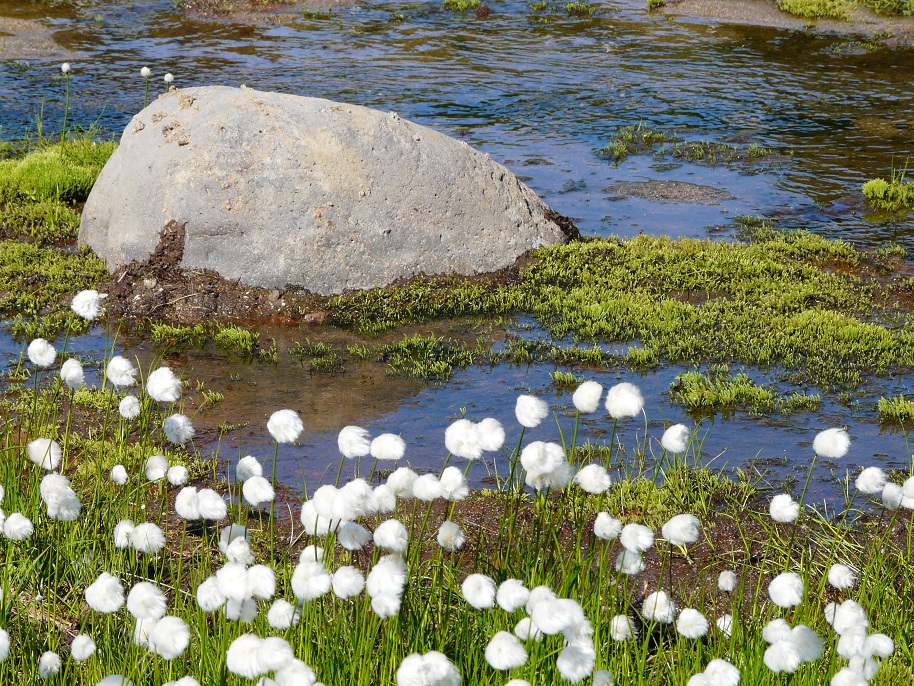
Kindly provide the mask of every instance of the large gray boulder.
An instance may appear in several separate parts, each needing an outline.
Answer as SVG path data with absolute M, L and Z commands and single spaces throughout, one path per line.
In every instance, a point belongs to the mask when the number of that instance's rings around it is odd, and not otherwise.
M 275 288 L 295 285 L 323 295 L 378 286 L 418 274 L 471 274 L 495 271 L 513 264 L 520 255 L 539 246 L 566 242 L 575 229 L 566 224 L 507 169 L 463 143 L 389 113 L 319 99 L 225 87 L 203 87 L 167 92 L 134 117 L 123 133 L 119 146 L 99 177 L 83 210 L 79 244 L 90 246 L 113 269 L 128 262 L 147 259 L 159 243 L 159 232 L 170 219 L 185 225 L 181 266 L 188 269 L 205 268 L 246 284 Z

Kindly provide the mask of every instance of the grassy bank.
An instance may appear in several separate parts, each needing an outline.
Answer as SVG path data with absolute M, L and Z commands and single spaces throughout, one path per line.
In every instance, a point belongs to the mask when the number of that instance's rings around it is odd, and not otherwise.
M 701 465 L 701 436 L 693 433 L 674 446 L 654 435 L 638 445 L 576 444 L 577 416 L 573 407 L 554 436 L 558 464 L 542 473 L 520 425 L 505 426 L 501 439 L 489 433 L 482 459 L 494 477 L 492 489 L 471 491 L 463 485 L 464 458 L 473 451 L 470 435 L 442 450 L 442 469 L 414 482 L 398 461 L 321 456 L 333 474 L 339 461 L 341 491 L 310 492 L 311 501 L 280 491 L 274 506 L 263 490 L 248 489 L 258 471 L 269 484 L 270 460 L 231 465 L 225 481 L 211 458 L 169 434 L 164 421 L 178 411 L 193 415 L 184 398 L 162 401 L 162 382 L 140 369 L 147 386 L 131 384 L 108 361 L 83 360 L 109 370 L 105 387 L 75 390 L 61 383 L 56 362 L 45 370 L 27 362 L 17 370 L 2 411 L 4 558 L 0 625 L 10 650 L 0 652 L 0 682 L 35 681 L 52 666 L 51 680 L 95 684 L 108 675 L 122 675 L 138 686 L 154 686 L 191 675 L 198 683 L 239 686 L 264 673 L 280 684 L 315 683 L 281 670 L 302 660 L 322 684 L 411 684 L 400 670 L 409 655 L 440 651 L 466 684 L 614 683 L 637 684 L 684 684 L 715 660 L 725 660 L 741 673 L 741 683 L 782 683 L 810 686 L 825 683 L 863 648 L 850 649 L 828 620 L 828 603 L 855 600 L 869 619 L 864 634 L 884 633 L 895 647 L 865 664 L 878 673 L 870 684 L 908 684 L 912 676 L 912 631 L 906 610 L 913 583 L 911 510 L 887 510 L 851 488 L 846 502 L 830 503 L 830 517 L 803 506 L 796 522 L 773 520 L 767 509 L 774 493 L 740 473 L 728 476 Z M 771 657 L 777 620 L 815 632 L 815 657 L 785 668 Z M 187 507 L 189 488 L 215 488 L 218 503 L 201 522 Z M 127 596 L 126 606 L 103 602 L 88 590 L 106 572 Z M 784 571 L 796 574 L 803 591 L 787 605 L 769 584 Z M 282 638 L 250 656 L 231 647 L 242 636 Z M 642 525 L 638 552 L 622 552 L 633 540 L 615 531 L 613 522 Z M 838 589 L 826 580 L 837 562 L 854 569 L 855 581 Z M 685 536 L 664 524 L 681 513 L 695 516 L 698 528 Z M 675 607 L 654 616 L 644 600 L 658 590 L 667 594 Z M 128 394 L 138 399 L 137 415 L 125 418 L 117 409 Z M 310 510 L 349 513 L 342 529 Z M 284 441 L 294 440 L 295 427 L 279 430 L 271 419 L 269 432 Z M 231 523 L 241 537 L 228 548 L 219 538 Z M 549 418 L 517 410 L 527 427 Z M 350 439 L 343 447 L 349 455 L 370 451 Z M 43 438 L 56 440 L 59 455 L 39 444 Z M 143 536 L 116 533 L 143 524 Z M 734 572 L 729 584 L 718 580 L 723 571 Z M 367 592 L 352 581 L 369 578 Z M 513 579 L 496 598 L 496 586 Z M 87 656 L 87 639 L 97 648 Z M 114 475 L 121 464 L 126 480 Z

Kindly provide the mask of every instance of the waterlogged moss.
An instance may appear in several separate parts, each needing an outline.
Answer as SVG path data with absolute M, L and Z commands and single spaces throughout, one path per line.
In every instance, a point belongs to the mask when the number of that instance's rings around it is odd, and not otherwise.
M 877 13 L 892 16 L 914 16 L 914 0 L 862 0 L 862 4 L 873 8 Z
M 888 182 L 882 178 L 877 178 L 864 183 L 861 190 L 874 209 L 889 212 L 897 212 L 914 209 L 914 183 L 905 181 L 905 172 L 893 172 Z
M 87 323 L 69 310 L 69 299 L 76 291 L 95 287 L 108 278 L 108 271 L 103 262 L 87 249 L 74 253 L 14 241 L 0 241 L 0 311 L 16 314 L 8 323 L 13 332 L 18 335 L 48 334 L 66 328 L 77 333 L 85 329 Z
M 381 347 L 378 352 L 380 361 L 386 362 L 388 375 L 426 380 L 446 381 L 457 371 L 473 364 L 475 360 L 473 352 L 455 344 L 450 344 L 440 337 L 415 335 L 395 344 Z
M 752 144 L 740 147 L 704 141 L 683 141 L 680 137 L 652 129 L 640 123 L 632 126 L 619 127 L 610 139 L 607 147 L 601 151 L 603 156 L 618 164 L 631 154 L 649 154 L 660 160 L 669 157 L 690 162 L 703 163 L 712 165 L 748 162 L 775 156 L 771 149 Z
M 208 341 L 212 341 L 219 349 L 228 354 L 248 358 L 254 356 L 258 346 L 258 334 L 254 331 L 234 325 L 224 325 L 219 323 L 199 324 L 191 326 L 173 325 L 165 323 L 149 322 L 149 330 L 151 339 L 157 346 L 172 349 L 203 347 Z
M 914 425 L 914 401 L 907 400 L 903 395 L 891 398 L 880 397 L 877 406 L 878 416 L 881 422 L 906 426 Z
M 797 380 L 815 382 L 825 387 L 856 387 L 864 374 L 886 374 L 889 370 L 914 366 L 914 330 L 905 313 L 892 312 L 892 327 L 880 323 L 884 304 L 882 287 L 862 269 L 868 257 L 845 242 L 828 240 L 807 232 L 780 232 L 756 226 L 751 242 L 729 243 L 647 236 L 630 239 L 592 240 L 538 250 L 532 262 L 509 284 L 493 276 L 478 279 L 420 278 L 408 284 L 341 296 L 332 300 L 330 322 L 366 332 L 381 331 L 406 323 L 454 317 L 514 314 L 530 314 L 556 339 L 573 336 L 581 342 L 570 351 L 545 342 L 510 342 L 498 360 L 530 363 L 548 360 L 599 364 L 613 358 L 596 347 L 599 342 L 629 343 L 631 361 L 649 366 L 660 360 L 685 363 L 739 362 L 763 367 L 784 366 Z
M 778 0 L 777 5 L 780 10 L 786 13 L 803 18 L 814 19 L 827 18 L 844 19 L 848 18 L 848 5 L 842 0 Z
M 770 388 L 756 384 L 744 372 L 733 376 L 727 367 L 709 370 L 709 373 L 689 372 L 677 376 L 670 386 L 671 396 L 689 411 L 708 412 L 738 408 L 748 409 L 758 412 L 775 412 L 790 414 L 800 411 L 816 411 L 821 404 L 821 395 L 796 392 L 789 395 L 783 395 Z
M 476 10 L 482 6 L 481 0 L 444 0 L 442 6 L 443 8 L 451 11 L 465 13 L 471 10 Z
M 619 163 L 631 154 L 640 154 L 652 152 L 657 146 L 667 142 L 681 140 L 667 134 L 650 128 L 640 122 L 639 124 L 621 127 L 611 136 L 608 146 L 602 150 L 603 154 L 614 162 Z

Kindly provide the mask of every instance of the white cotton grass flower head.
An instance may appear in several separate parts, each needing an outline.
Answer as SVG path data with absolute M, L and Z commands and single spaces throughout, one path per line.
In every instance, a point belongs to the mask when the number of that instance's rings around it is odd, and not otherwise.
M 251 476 L 242 484 L 242 494 L 245 500 L 251 505 L 256 507 L 264 503 L 272 502 L 275 496 L 275 492 L 273 487 L 267 479 L 261 476 Z
M 601 512 L 597 514 L 594 524 L 594 534 L 599 538 L 605 540 L 613 540 L 618 538 L 623 528 L 623 523 L 618 519 L 612 517 L 606 512 Z
M 556 661 L 556 666 L 561 676 L 572 683 L 580 682 L 592 673 L 595 661 L 595 652 L 591 646 L 567 645 L 560 653 Z
M 891 657 L 895 650 L 895 642 L 888 636 L 882 633 L 870 634 L 865 640 L 863 648 L 863 655 L 870 657 L 878 657 L 884 659 Z
M 176 495 L 175 502 L 175 511 L 178 516 L 187 521 L 195 521 L 201 519 L 199 505 L 198 489 L 195 487 L 185 487 Z
M 565 598 L 543 599 L 533 604 L 530 614 L 533 621 L 543 634 L 554 635 L 567 631 L 574 626 L 585 622 L 586 618 L 580 605 L 574 600 Z
M 590 494 L 598 495 L 609 489 L 611 485 L 611 479 L 606 469 L 601 464 L 591 464 L 582 468 L 575 474 L 574 481 L 581 489 Z
M 132 520 L 121 520 L 113 527 L 113 541 L 116 548 L 123 549 L 130 547 L 130 534 L 136 526 Z
M 565 457 L 565 452 L 561 445 L 553 442 L 533 441 L 522 449 L 520 457 L 521 464 L 528 473 L 539 474 L 549 473 L 559 468 Z
M 431 502 L 444 496 L 444 488 L 438 478 L 433 474 L 425 474 L 419 476 L 413 484 L 413 496 L 417 499 L 426 502 Z
M 407 467 L 399 467 L 391 473 L 386 483 L 396 498 L 409 499 L 413 497 L 413 485 L 418 476 L 416 472 Z
M 9 654 L 10 645 L 10 641 L 9 634 L 4 629 L 0 628 L 0 663 L 4 662 L 7 658 Z
M 129 478 L 125 467 L 120 464 L 112 466 L 109 476 L 110 480 L 117 485 L 122 486 L 126 484 Z
M 583 414 L 589 414 L 594 412 L 598 409 L 603 390 L 602 385 L 594 381 L 588 380 L 579 385 L 572 397 L 573 403 L 577 411 Z
M 409 539 L 407 528 L 399 521 L 395 519 L 392 519 L 381 522 L 376 528 L 373 534 L 373 539 L 376 546 L 393 553 L 404 553 L 407 547 Z
M 180 399 L 182 392 L 182 382 L 172 371 L 169 367 L 163 366 L 150 373 L 146 380 L 145 389 L 148 395 L 155 401 L 165 403 L 173 403 Z
M 549 405 L 543 400 L 534 396 L 528 395 L 522 395 L 517 398 L 515 409 L 515 414 L 518 421 L 521 425 L 527 428 L 536 428 L 549 413 Z
M 380 484 L 374 488 L 373 497 L 377 512 L 380 515 L 392 513 L 396 508 L 396 496 L 387 484 Z
M 170 466 L 166 473 L 166 480 L 173 486 L 183 486 L 187 481 L 189 477 L 188 469 L 182 465 Z
M 227 598 L 223 595 L 219 589 L 217 580 L 215 576 L 208 576 L 197 588 L 195 594 L 196 599 L 199 606 L 204 612 L 212 612 L 223 606 L 226 602 Z
M 38 670 L 39 675 L 42 679 L 46 680 L 59 673 L 61 666 L 61 659 L 59 655 L 52 651 L 47 651 L 39 657 Z
M 176 413 L 166 418 L 163 424 L 163 429 L 167 439 L 172 443 L 178 445 L 183 445 L 195 435 L 194 429 L 190 419 L 186 416 L 180 413 Z
M 242 483 L 252 477 L 263 475 L 263 467 L 254 455 L 247 455 L 239 459 L 235 471 L 237 481 Z
M 619 537 L 620 543 L 626 550 L 639 553 L 644 552 L 651 548 L 654 542 L 654 535 L 652 530 L 646 526 L 635 523 L 629 523 L 623 527 Z
M 610 416 L 615 420 L 635 417 L 642 412 L 644 402 L 641 392 L 634 384 L 627 382 L 622 382 L 610 388 L 607 394 L 605 405 Z
M 105 294 L 101 294 L 95 290 L 81 290 L 73 298 L 70 306 L 72 311 L 82 318 L 91 321 L 95 319 L 101 314 L 102 300 L 108 296 Z
M 515 626 L 513 632 L 518 638 L 524 641 L 532 640 L 538 642 L 544 638 L 542 633 L 530 617 L 523 617 Z
M 30 519 L 17 511 L 8 515 L 3 522 L 3 535 L 8 539 L 14 541 L 23 541 L 29 539 L 34 532 L 34 527 Z
M 150 522 L 146 522 L 135 526 L 128 536 L 132 547 L 137 551 L 142 553 L 155 555 L 161 551 L 165 545 L 165 537 L 161 528 L 155 524 Z
M 230 541 L 222 551 L 228 562 L 240 563 L 246 566 L 254 564 L 254 556 L 249 543 L 245 537 L 237 537 Z M 252 567 L 248 571 L 248 582 L 250 579 Z
M 891 510 L 897 510 L 902 504 L 906 500 L 902 486 L 891 482 L 887 482 L 883 489 L 881 496 L 882 502 L 884 507 Z
M 102 572 L 96 580 L 85 589 L 85 595 L 86 601 L 90 608 L 98 612 L 108 614 L 116 611 L 123 606 L 125 600 L 123 587 L 117 578 L 106 572 Z
M 718 577 L 718 590 L 722 592 L 729 593 L 733 592 L 737 585 L 737 578 L 735 573 L 731 570 L 723 570 Z
M 127 611 L 136 619 L 159 619 L 165 615 L 167 607 L 166 596 L 160 589 L 150 582 L 139 582 L 133 586 L 127 596 L 126 601 Z
M 405 563 L 399 555 L 392 554 L 381 557 L 370 571 L 366 580 L 366 590 L 371 599 L 372 609 L 380 618 L 385 619 L 395 615 L 399 612 L 401 599 L 407 576 L 407 571 Z
M 496 594 L 496 603 L 506 612 L 511 613 L 525 606 L 529 598 L 530 593 L 522 581 L 515 579 L 507 579 L 498 586 Z
M 487 645 L 484 653 L 486 661 L 493 669 L 501 671 L 518 668 L 526 664 L 528 656 L 526 650 L 514 634 L 504 631 L 499 631 L 492 638 Z
M 462 682 L 462 677 L 457 669 L 444 654 L 436 651 L 431 651 L 423 655 L 416 653 L 411 654 L 404 658 L 396 673 L 396 686 L 459 686 Z
M 163 455 L 155 455 L 148 457 L 144 465 L 144 472 L 147 480 L 153 482 L 158 481 L 166 477 L 169 465 L 167 458 Z
M 458 524 L 449 520 L 445 520 L 439 528 L 436 540 L 441 548 L 448 551 L 452 551 L 461 549 L 465 543 L 465 534 Z
M 137 369 L 129 360 L 122 356 L 118 355 L 111 358 L 106 367 L 106 379 L 116 387 L 121 388 L 130 387 L 136 383 Z
M 614 567 L 617 572 L 631 576 L 639 574 L 645 570 L 645 566 L 641 553 L 623 548 L 616 558 Z
M 289 444 L 293 443 L 298 439 L 304 428 L 303 422 L 296 411 L 289 409 L 284 409 L 273 412 L 267 423 L 267 429 L 274 440 L 278 443 Z
M 610 672 L 606 670 L 594 670 L 592 679 L 591 686 L 615 686 L 614 680 Z
M 285 639 L 278 637 L 272 636 L 263 639 L 258 647 L 257 656 L 257 661 L 262 671 L 265 672 L 278 671 L 290 665 L 296 659 L 291 646 Z
M 862 493 L 869 495 L 874 495 L 881 494 L 888 480 L 887 476 L 883 470 L 877 467 L 869 467 L 862 470 L 855 480 L 855 488 Z
M 788 622 L 782 618 L 777 618 L 768 622 L 762 629 L 762 636 L 766 643 L 770 645 L 782 640 L 788 640 L 791 635 L 791 628 Z
M 63 383 L 69 388 L 73 390 L 77 390 L 85 385 L 85 376 L 82 364 L 76 358 L 69 358 L 63 362 L 60 371 L 60 377 Z
M 479 459 L 482 455 L 482 447 L 480 442 L 478 426 L 468 419 L 462 418 L 450 424 L 445 431 L 445 446 L 449 453 L 455 456 L 470 460 Z
M 166 85 L 166 87 L 170 86 L 173 82 L 174 81 L 174 77 L 171 73 L 167 73 L 163 76 L 163 80 Z
M 69 479 L 64 475 L 51 472 L 45 475 L 40 484 L 40 495 L 47 508 L 48 519 L 62 521 L 74 521 L 78 518 L 81 508 L 81 504 L 76 494 L 70 486 Z
M 633 639 L 637 634 L 637 630 L 633 621 L 627 615 L 616 615 L 611 619 L 609 628 L 610 637 L 613 641 L 622 642 Z
M 691 608 L 685 608 L 681 611 L 676 623 L 676 629 L 679 634 L 688 639 L 695 639 L 703 637 L 708 633 L 709 625 L 707 619 L 698 610 Z
M 27 349 L 27 354 L 30 361 L 38 368 L 45 368 L 49 367 L 54 363 L 57 353 L 55 348 L 46 340 L 42 338 L 38 338 L 31 341 Z
M 322 562 L 301 562 L 296 566 L 291 579 L 291 588 L 297 599 L 307 601 L 313 600 L 329 592 L 331 585 L 331 576 Z
M 773 497 L 769 507 L 769 512 L 772 519 L 778 522 L 786 523 L 795 521 L 799 513 L 800 505 L 788 494 L 780 494 Z
M 77 662 L 82 662 L 90 658 L 96 651 L 97 646 L 93 639 L 88 634 L 78 634 L 72 642 L 70 649 L 72 658 Z
M 854 630 L 862 629 L 865 630 L 869 627 L 869 622 L 866 611 L 854 600 L 846 600 L 835 608 L 832 624 L 833 628 L 838 635 L 843 635 Z
M 444 469 L 438 480 L 442 490 L 442 496 L 446 501 L 457 502 L 464 500 L 469 494 L 469 487 L 461 470 L 453 466 L 449 466 Z
M 252 634 L 243 634 L 234 640 L 230 645 L 226 653 L 226 668 L 232 673 L 247 679 L 254 679 L 262 675 L 264 671 L 260 665 L 257 658 L 262 639 Z
M 147 79 L 151 76 L 151 69 L 145 66 L 140 69 L 140 74 L 142 78 Z
M 839 459 L 844 457 L 848 452 L 850 445 L 850 438 L 846 430 L 842 428 L 831 428 L 820 432 L 816 436 L 813 442 L 813 449 L 816 455 L 828 459 Z
M 691 514 L 680 514 L 673 517 L 662 526 L 661 532 L 663 536 L 671 545 L 682 546 L 697 542 L 701 530 L 699 518 Z
M 356 568 L 352 566 L 342 566 L 335 571 L 332 576 L 331 583 L 333 592 L 339 599 L 346 599 L 357 596 L 361 593 L 365 586 L 365 580 L 360 571 Z
M 685 424 L 675 424 L 666 429 L 661 439 L 661 445 L 668 453 L 677 454 L 683 453 L 686 449 L 688 445 L 690 437 L 690 430 Z
M 305 533 L 314 536 L 322 536 L 328 533 L 331 529 L 335 529 L 338 524 L 338 522 L 325 518 L 317 513 L 313 499 L 303 502 L 300 513 L 300 520 L 304 528 Z
M 703 673 L 707 681 L 708 686 L 738 686 L 741 679 L 741 674 L 739 669 L 724 659 L 713 659 L 708 665 Z
M 824 651 L 824 641 L 817 633 L 807 626 L 803 625 L 799 625 L 792 628 L 790 637 L 787 639 L 793 643 L 803 663 L 813 662 L 819 659 L 822 655 Z
M 476 609 L 481 610 L 494 607 L 497 592 L 495 582 L 489 577 L 479 573 L 467 576 L 461 585 L 461 591 L 465 599 L 470 606 Z
M 348 459 L 363 457 L 369 454 L 371 442 L 369 432 L 365 429 L 358 426 L 350 425 L 345 427 L 339 432 L 338 439 L 338 448 L 341 454 Z
M 60 446 L 57 442 L 47 438 L 37 438 L 27 444 L 27 451 L 29 460 L 43 469 L 49 471 L 56 470 L 60 464 L 62 456 L 62 451 Z
M 788 640 L 778 640 L 770 645 L 766 650 L 763 657 L 764 664 L 774 673 L 792 673 L 796 671 L 802 663 L 802 659 L 796 646 Z
M 797 574 L 790 572 L 785 572 L 775 577 L 769 585 L 769 595 L 773 603 L 779 607 L 784 608 L 790 608 L 800 604 L 805 594 L 805 587 L 802 580 Z
M 368 542 L 372 540 L 372 534 L 367 529 L 356 523 L 352 522 L 346 522 L 340 528 L 337 533 L 337 541 L 341 546 L 347 550 L 354 551 L 361 550 Z
M 371 442 L 369 451 L 372 457 L 378 460 L 387 461 L 397 461 L 403 457 L 406 447 L 406 443 L 400 436 L 389 433 L 384 433 L 374 438 Z
M 717 626 L 718 630 L 725 634 L 725 636 L 729 638 L 731 636 L 733 624 L 733 618 L 731 614 L 724 614 L 716 619 L 715 624 Z
M 483 451 L 490 452 L 500 450 L 504 444 L 505 438 L 505 432 L 501 423 L 497 420 L 493 418 L 485 418 L 477 424 L 477 432 L 480 445 Z
M 830 567 L 827 576 L 827 580 L 830 585 L 836 589 L 840 590 L 854 587 L 856 580 L 856 575 L 853 569 L 846 565 L 837 562 Z
M 646 597 L 642 604 L 642 615 L 649 621 L 653 621 L 662 624 L 671 624 L 675 616 L 675 606 L 665 591 L 658 591 L 652 593 Z
M 127 395 L 119 402 L 118 410 L 121 417 L 128 420 L 136 418 L 140 413 L 141 408 L 139 400 L 134 395 Z
M 271 628 L 278 630 L 285 630 L 291 627 L 294 622 L 296 613 L 295 606 L 283 599 L 278 599 L 271 605 L 267 615 L 267 619 Z

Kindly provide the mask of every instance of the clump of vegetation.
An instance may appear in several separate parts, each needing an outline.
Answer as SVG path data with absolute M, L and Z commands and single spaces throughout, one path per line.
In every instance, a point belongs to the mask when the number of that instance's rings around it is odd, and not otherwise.
M 564 6 L 565 11 L 568 16 L 579 17 L 593 17 L 599 9 L 599 5 L 597 3 L 573 2 L 567 2 Z
M 863 184 L 862 191 L 874 209 L 890 212 L 896 212 L 914 209 L 914 183 L 905 181 L 906 168 L 898 171 L 893 170 L 889 181 L 882 178 L 873 179 Z
M 862 0 L 862 4 L 873 8 L 877 13 L 892 16 L 914 16 L 914 0 Z
M 455 12 L 465 13 L 472 10 L 474 11 L 478 9 L 483 5 L 482 0 L 444 0 L 442 7 L 447 10 Z
M 821 404 L 821 396 L 817 394 L 809 394 L 797 392 L 787 396 L 783 396 L 770 388 L 756 384 L 745 372 L 733 376 L 727 366 L 718 366 L 710 369 L 707 373 L 689 372 L 677 376 L 670 386 L 671 396 L 688 410 L 695 412 L 711 412 L 741 408 L 757 412 L 774 412 L 790 414 L 800 411 L 816 411 Z
M 309 359 L 309 371 L 332 374 L 342 372 L 345 366 L 343 358 L 329 345 L 323 342 L 312 343 L 309 339 L 304 344 L 298 343 L 289 351 L 291 356 L 303 362 Z
M 650 128 L 639 122 L 635 125 L 620 127 L 610 138 L 608 146 L 601 151 L 607 158 L 618 164 L 631 154 L 638 154 L 652 151 L 655 146 L 668 142 L 680 140 L 665 133 Z
M 647 5 L 649 10 L 652 10 L 664 7 L 666 3 L 665 0 L 647 0 Z
M 439 381 L 447 381 L 455 372 L 474 364 L 474 354 L 458 345 L 451 345 L 439 337 L 415 335 L 398 343 L 379 348 L 378 353 L 381 360 L 387 363 L 387 373 L 392 376 L 400 376 L 424 380 Z
M 777 0 L 778 8 L 782 11 L 800 17 L 810 19 L 832 18 L 837 19 L 846 19 L 848 15 L 848 8 L 844 0 Z
M 157 346 L 175 350 L 190 347 L 203 347 L 209 340 L 225 353 L 244 358 L 253 357 L 258 348 L 258 334 L 254 331 L 234 325 L 226 325 L 215 322 L 207 324 L 185 325 L 174 325 L 158 322 L 148 322 L 150 337 Z
M 914 401 L 908 400 L 902 395 L 891 398 L 880 397 L 877 404 L 877 408 L 878 416 L 881 422 L 905 426 L 909 426 L 914 424 Z

